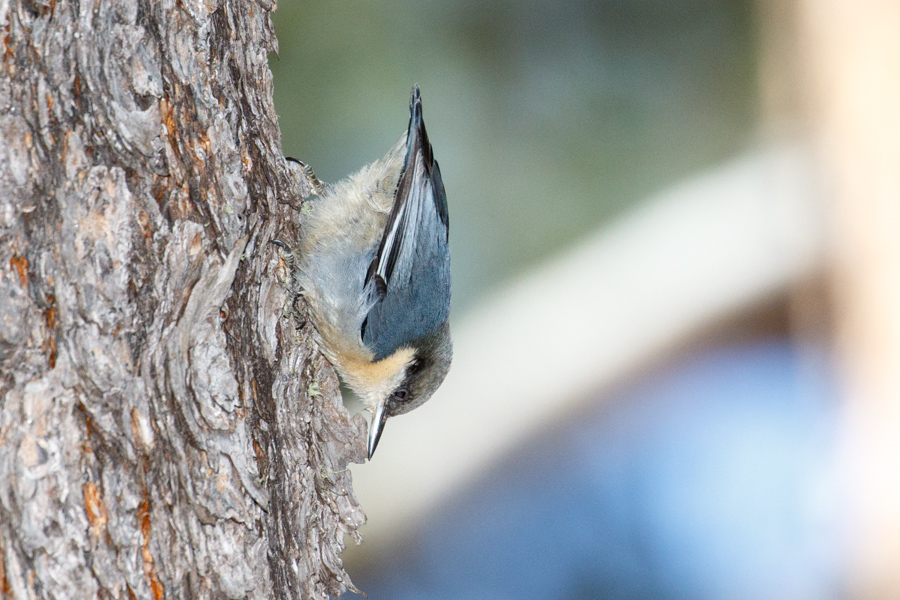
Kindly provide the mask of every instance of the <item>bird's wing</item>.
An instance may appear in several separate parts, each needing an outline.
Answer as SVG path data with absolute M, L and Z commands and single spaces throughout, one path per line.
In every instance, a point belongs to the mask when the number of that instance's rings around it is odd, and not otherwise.
M 364 344 L 374 352 L 377 359 L 385 357 L 436 329 L 448 319 L 450 304 L 450 264 L 448 243 L 449 221 L 446 196 L 438 164 L 434 159 L 422 119 L 421 100 L 416 86 L 411 99 L 411 115 L 407 140 L 407 153 L 395 198 L 378 251 L 369 268 L 366 281 L 369 292 L 379 297 L 363 322 L 361 333 Z

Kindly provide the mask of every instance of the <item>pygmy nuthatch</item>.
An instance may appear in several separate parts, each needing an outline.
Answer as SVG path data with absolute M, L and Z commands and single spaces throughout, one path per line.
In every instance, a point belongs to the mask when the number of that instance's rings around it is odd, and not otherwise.
M 412 89 L 408 130 L 386 156 L 336 184 L 324 187 L 304 222 L 295 273 L 309 308 L 321 350 L 372 414 L 367 447 L 370 460 L 375 451 L 387 418 L 408 412 L 427 401 L 444 380 L 451 364 L 452 350 L 448 320 L 450 305 L 450 258 L 448 242 L 448 210 L 444 186 L 423 124 L 421 95 L 417 85 Z

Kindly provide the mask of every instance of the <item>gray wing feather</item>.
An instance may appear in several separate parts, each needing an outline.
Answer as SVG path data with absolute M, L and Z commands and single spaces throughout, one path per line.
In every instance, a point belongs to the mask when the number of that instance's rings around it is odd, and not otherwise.
M 448 319 L 450 304 L 450 259 L 448 243 L 448 215 L 446 197 L 438 165 L 433 159 L 421 119 L 420 106 L 417 123 L 411 120 L 406 169 L 401 176 L 394 207 L 388 221 L 381 245 L 370 267 L 367 282 L 369 293 L 377 296 L 361 330 L 363 342 L 380 359 L 436 330 Z

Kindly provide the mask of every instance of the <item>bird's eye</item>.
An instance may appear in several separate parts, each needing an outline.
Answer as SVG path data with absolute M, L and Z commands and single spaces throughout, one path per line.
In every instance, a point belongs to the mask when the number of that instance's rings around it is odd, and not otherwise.
M 405 388 L 400 388 L 395 391 L 393 395 L 396 400 L 402 401 L 406 400 L 409 394 L 408 390 Z

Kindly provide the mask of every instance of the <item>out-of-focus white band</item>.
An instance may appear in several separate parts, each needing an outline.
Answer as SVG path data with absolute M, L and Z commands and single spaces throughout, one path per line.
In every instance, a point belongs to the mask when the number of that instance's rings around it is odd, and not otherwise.
M 824 217 L 814 186 L 813 162 L 808 151 L 796 145 L 751 152 L 667 190 L 569 250 L 485 298 L 479 306 L 452 323 L 455 359 L 447 380 L 430 401 L 409 415 L 390 419 L 373 462 L 352 467 L 354 489 L 370 521 L 361 532 L 370 544 L 378 545 L 403 532 L 435 504 L 547 423 L 561 418 L 572 407 L 704 325 L 785 290 L 789 284 L 821 267 L 824 261 Z

